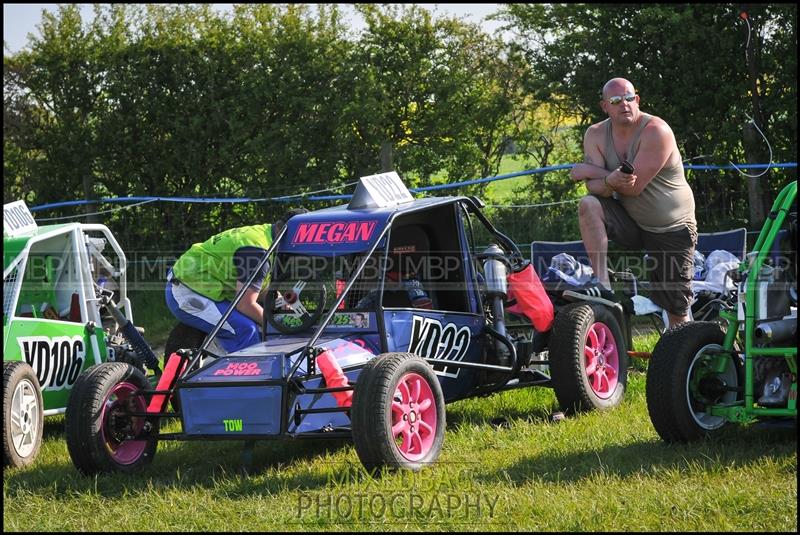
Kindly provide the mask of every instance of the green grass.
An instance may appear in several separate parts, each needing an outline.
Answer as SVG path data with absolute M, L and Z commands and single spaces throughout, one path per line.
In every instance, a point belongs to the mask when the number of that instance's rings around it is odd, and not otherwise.
M 266 441 L 257 443 L 248 475 L 242 472 L 242 442 L 161 442 L 152 466 L 135 475 L 80 476 L 69 459 L 63 434 L 63 417 L 48 419 L 41 454 L 33 468 L 4 470 L 4 531 L 40 531 L 207 530 L 212 531 L 325 530 L 383 531 L 388 530 L 662 531 L 729 530 L 797 531 L 796 432 L 732 425 L 708 441 L 684 445 L 668 445 L 660 441 L 649 420 L 644 395 L 645 373 L 632 370 L 625 402 L 613 411 L 587 413 L 552 424 L 548 418 L 557 405 L 552 391 L 546 388 L 515 390 L 485 398 L 465 400 L 448 406 L 446 439 L 439 462 L 418 474 L 403 472 L 374 479 L 363 472 L 352 445 L 344 441 Z M 648 342 L 636 342 L 644 351 Z
M 531 176 L 521 176 L 518 177 L 494 181 L 487 184 L 483 198 L 484 201 L 489 204 L 497 204 L 510 201 L 512 199 L 514 190 L 518 189 L 530 182 Z M 529 163 L 526 163 L 525 158 L 515 155 L 506 155 L 502 157 L 497 176 L 524 170 L 530 169 L 535 166 Z M 431 176 L 431 184 L 443 184 L 447 182 L 447 175 L 443 170 Z M 487 178 L 480 176 L 475 176 L 470 179 Z

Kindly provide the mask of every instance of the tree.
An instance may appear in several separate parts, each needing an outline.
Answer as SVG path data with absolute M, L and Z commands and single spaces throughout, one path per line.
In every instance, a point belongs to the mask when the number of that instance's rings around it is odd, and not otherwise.
M 354 95 L 346 111 L 346 120 L 351 126 L 352 148 L 347 155 L 347 166 L 353 176 L 374 172 L 388 163 L 390 152 L 392 165 L 414 184 L 427 185 L 436 180 L 457 181 L 496 174 L 502 157 L 514 141 L 522 142 L 526 129 L 532 121 L 532 105 L 521 84 L 526 74 L 526 64 L 523 57 L 509 53 L 501 40 L 486 35 L 475 25 L 451 18 L 433 18 L 430 12 L 417 6 L 405 8 L 364 4 L 356 7 L 364 15 L 367 27 L 354 50 L 351 60 Z M 471 193 L 480 193 L 483 187 L 477 187 Z M 383 162 L 376 158 L 383 153 Z
M 95 162 L 93 122 L 100 90 L 102 73 L 97 60 L 95 43 L 96 27 L 83 28 L 77 5 L 61 5 L 56 15 L 43 11 L 40 28 L 42 37 L 32 39 L 30 51 L 24 51 L 12 58 L 4 58 L 4 83 L 10 94 L 4 100 L 6 104 L 5 113 L 11 120 L 4 130 L 4 135 L 18 139 L 15 148 L 3 143 L 17 157 L 25 155 L 30 159 L 25 166 L 27 177 L 33 181 L 35 194 L 29 201 L 40 202 L 63 200 L 64 192 L 74 193 L 86 199 L 97 198 L 92 168 Z M 93 208 L 88 204 L 85 211 L 90 212 Z

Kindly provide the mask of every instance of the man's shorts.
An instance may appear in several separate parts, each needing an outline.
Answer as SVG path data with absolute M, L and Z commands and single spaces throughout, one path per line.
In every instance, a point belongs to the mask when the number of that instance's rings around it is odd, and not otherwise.
M 609 239 L 630 251 L 644 250 L 648 256 L 644 267 L 651 285 L 649 295 L 650 299 L 673 315 L 683 316 L 687 315 L 693 298 L 691 283 L 694 273 L 694 252 L 697 241 L 697 233 L 696 228 L 689 226 L 679 230 L 665 233 L 654 233 L 641 229 L 632 219 L 621 204 L 614 198 L 595 196 L 600 202 L 604 212 L 606 230 Z

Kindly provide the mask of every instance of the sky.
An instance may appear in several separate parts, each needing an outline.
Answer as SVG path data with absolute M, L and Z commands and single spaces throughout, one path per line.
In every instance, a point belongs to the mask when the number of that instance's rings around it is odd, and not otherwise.
M 3 9 L 4 29 L 3 34 L 5 54 L 16 53 L 27 45 L 27 33 L 33 33 L 38 36 L 39 32 L 36 27 L 40 22 L 42 9 L 55 12 L 58 4 L 25 4 L 3 3 Z M 484 18 L 498 9 L 499 4 L 424 4 L 419 4 L 438 15 L 453 15 L 459 17 L 465 17 L 468 22 L 482 23 L 484 30 L 488 33 L 493 33 L 501 25 L 495 21 L 485 22 Z M 349 23 L 352 28 L 357 30 L 364 26 L 358 15 L 351 10 L 347 10 L 353 16 Z M 93 17 L 92 4 L 80 4 L 84 21 Z M 232 4 L 211 4 L 219 10 L 231 10 Z

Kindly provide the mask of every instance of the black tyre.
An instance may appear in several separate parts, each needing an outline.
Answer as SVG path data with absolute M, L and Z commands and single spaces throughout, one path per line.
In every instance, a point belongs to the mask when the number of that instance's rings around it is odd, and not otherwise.
M 168 356 L 180 349 L 196 349 L 200 347 L 206 338 L 207 333 L 186 324 L 180 322 L 173 327 L 168 336 L 165 346 L 165 356 L 164 365 L 166 365 L 166 360 Z
M 133 472 L 150 463 L 156 453 L 157 439 L 145 437 L 149 431 L 158 431 L 158 419 L 153 417 L 131 416 L 130 413 L 144 413 L 150 398 L 142 393 L 151 388 L 145 376 L 133 366 L 123 363 L 104 363 L 93 367 L 80 375 L 73 388 L 66 413 L 65 427 L 68 450 L 73 463 L 79 471 L 87 475 L 98 473 L 121 472 Z
M 738 356 L 720 352 L 725 335 L 720 325 L 714 322 L 692 322 L 682 324 L 668 330 L 656 344 L 648 366 L 646 382 L 646 395 L 648 410 L 652 424 L 661 438 L 668 442 L 685 442 L 700 439 L 723 426 L 727 422 L 723 417 L 710 415 L 706 411 L 710 405 L 734 402 L 741 398 L 741 388 L 743 384 L 742 367 Z
M 585 303 L 575 303 L 562 308 L 556 316 L 550 339 L 549 359 L 552 385 L 562 410 L 568 413 L 597 409 L 605 410 L 617 406 L 623 398 L 627 380 L 628 357 L 625 340 L 621 328 L 612 311 L 605 306 Z
M 3 446 L 5 466 L 22 467 L 33 463 L 41 447 L 43 431 L 43 403 L 40 385 L 35 372 L 29 364 L 21 361 L 4 361 L 3 394 Z
M 394 469 L 403 468 L 416 471 L 436 460 L 441 452 L 446 427 L 444 400 L 438 379 L 430 365 L 418 356 L 408 353 L 387 353 L 370 360 L 358 376 L 351 409 L 352 433 L 356 451 L 365 468 L 372 471 L 384 468 Z

